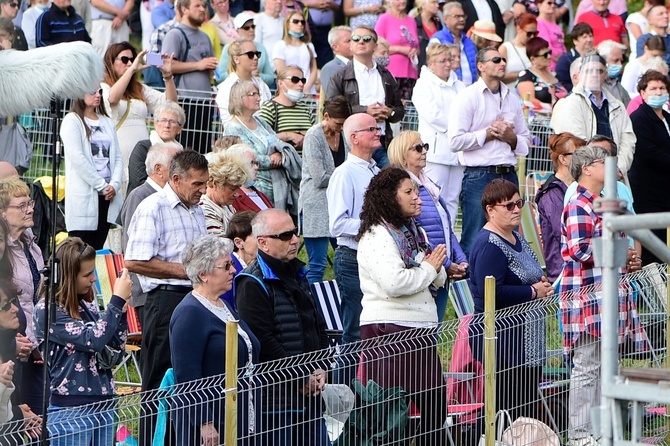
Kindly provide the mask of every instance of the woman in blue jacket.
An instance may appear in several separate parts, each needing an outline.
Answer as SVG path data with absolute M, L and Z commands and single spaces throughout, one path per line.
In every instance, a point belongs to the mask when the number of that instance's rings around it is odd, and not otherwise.
M 417 184 L 419 189 L 419 196 L 422 201 L 420 215 L 415 217 L 416 223 L 425 230 L 432 247 L 444 243 L 447 248 L 447 257 L 444 266 L 450 279 L 459 279 L 464 277 L 468 267 L 467 259 L 455 236 L 446 204 L 440 196 L 440 186 L 434 183 L 423 171 L 426 165 L 426 154 L 429 148 L 428 144 L 422 142 L 420 134 L 415 131 L 408 130 L 402 132 L 394 138 L 389 146 L 388 154 L 391 164 L 406 170 Z M 439 322 L 443 320 L 447 304 L 448 284 L 439 288 L 436 300 Z

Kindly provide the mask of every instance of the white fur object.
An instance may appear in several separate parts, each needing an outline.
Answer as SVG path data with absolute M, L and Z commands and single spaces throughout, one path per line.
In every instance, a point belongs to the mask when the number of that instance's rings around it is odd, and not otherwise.
M 8 50 L 0 51 L 0 117 L 15 116 L 39 108 L 48 107 L 52 99 L 83 98 L 84 95 L 95 91 L 103 76 L 103 63 L 101 58 L 89 43 L 81 42 L 71 42 L 25 51 Z

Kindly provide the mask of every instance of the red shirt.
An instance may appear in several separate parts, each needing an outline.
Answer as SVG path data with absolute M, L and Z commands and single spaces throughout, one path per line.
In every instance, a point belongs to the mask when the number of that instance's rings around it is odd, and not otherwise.
M 607 40 L 612 40 L 619 43 L 622 43 L 622 37 L 627 37 L 627 31 L 623 19 L 619 16 L 608 12 L 600 14 L 592 10 L 582 14 L 577 18 L 576 23 L 587 23 L 593 28 L 594 42 L 594 46 L 596 46 L 601 42 Z

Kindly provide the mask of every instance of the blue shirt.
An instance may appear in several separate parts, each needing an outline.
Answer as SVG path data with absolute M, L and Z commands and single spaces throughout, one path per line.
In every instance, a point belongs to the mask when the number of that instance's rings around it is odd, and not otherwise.
M 658 35 L 654 32 L 653 32 L 642 35 L 637 41 L 637 54 L 639 58 L 644 52 L 644 45 L 647 40 L 654 35 Z M 666 46 L 666 50 L 662 57 L 665 62 L 670 65 L 670 34 L 666 34 L 663 38 Z
M 462 51 L 467 59 L 470 68 L 473 84 L 478 78 L 476 56 L 478 51 L 473 41 L 462 33 L 461 38 Z M 433 41 L 438 41 L 443 44 L 454 44 L 455 40 L 453 35 L 447 27 L 444 27 L 443 29 L 435 33 L 430 40 Z M 455 70 L 459 80 L 463 80 L 461 68 Z
M 167 1 L 166 0 L 151 11 L 151 19 L 154 29 L 174 18 L 176 14 L 174 9 L 174 5 Z

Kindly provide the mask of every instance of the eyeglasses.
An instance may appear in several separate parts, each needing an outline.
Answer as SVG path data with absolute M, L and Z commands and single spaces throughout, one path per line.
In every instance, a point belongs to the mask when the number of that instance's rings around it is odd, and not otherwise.
M 421 154 L 424 151 L 429 151 L 429 144 L 427 143 L 423 143 L 425 144 L 417 144 L 413 146 L 410 147 L 411 150 L 415 150 L 417 152 Z
M 248 97 L 253 97 L 251 98 L 258 96 L 260 97 L 260 93 L 256 91 L 252 92 L 250 92 L 245 94 L 243 97 L 245 96 Z
M 233 267 L 233 262 L 229 260 L 230 261 L 226 261 L 223 265 L 214 265 L 214 268 L 221 269 L 222 269 L 225 271 L 229 271 L 231 267 L 232 265 Z
M 18 3 L 10 3 L 7 5 L 13 8 L 15 8 L 19 7 L 19 4 Z
M 352 133 L 366 132 L 370 132 L 375 133 L 380 132 L 380 130 L 379 128 L 375 126 L 372 126 L 370 127 L 357 130 L 356 130 Z
M 374 36 L 370 35 L 362 35 L 364 36 L 358 35 L 352 35 L 351 37 L 351 41 L 358 42 L 362 40 L 363 42 L 368 43 L 372 41 L 376 42 L 376 40 Z
M 34 209 L 35 205 L 35 201 L 34 200 L 30 200 L 19 205 L 6 205 L 7 208 L 14 208 L 18 209 L 22 212 L 25 213 L 30 209 Z
M 540 34 L 539 33 L 538 31 L 529 31 L 523 30 L 524 32 L 529 38 L 536 37 Z
M 266 237 L 276 239 L 278 239 L 282 241 L 288 241 L 292 240 L 293 236 L 297 236 L 298 234 L 298 230 L 299 229 L 295 228 L 294 229 L 277 234 L 268 235 L 262 236 L 260 237 Z
M 247 51 L 249 52 L 240 53 L 236 55 L 239 56 L 245 55 L 251 60 L 255 59 L 253 58 L 255 57 L 259 59 L 261 58 L 262 52 L 258 51 Z
M 596 164 L 604 164 L 605 160 L 601 158 L 599 159 L 595 159 L 590 163 L 586 165 L 589 166 Z
M 296 83 L 301 82 L 306 85 L 307 79 L 303 77 L 302 78 L 297 76 L 291 76 L 289 77 L 285 77 L 282 79 L 286 79 L 290 80 L 293 84 L 298 84 Z
M 129 63 L 129 62 L 132 63 L 135 61 L 135 57 L 122 56 L 116 59 L 119 60 L 125 65 Z
M 182 125 L 177 121 L 177 120 L 165 118 L 160 118 L 155 121 L 157 123 L 164 124 L 168 124 L 172 126 Z
M 300 24 L 304 26 L 306 22 L 304 19 L 293 19 L 292 18 L 291 23 L 296 24 Z
M 506 58 L 498 56 L 496 56 L 492 58 L 484 61 L 484 63 L 489 62 L 489 61 L 494 63 L 495 64 L 499 64 L 502 62 L 507 62 Z
M 251 160 L 251 165 L 257 167 L 261 166 L 260 165 L 260 163 L 258 161 L 254 160 L 252 162 Z
M 0 311 L 3 312 L 9 311 L 11 309 L 12 305 L 16 305 L 18 308 L 18 306 L 15 299 L 9 299 L 0 307 Z
M 495 204 L 495 206 L 504 206 L 507 210 L 511 212 L 512 211 L 517 207 L 521 210 L 525 204 L 525 198 L 521 198 L 513 202 L 504 203 L 500 204 Z
M 447 58 L 443 59 L 440 59 L 433 61 L 433 63 L 438 64 L 451 63 L 453 62 L 453 58 Z
M 551 6 L 555 6 L 557 4 L 554 2 L 546 2 L 544 3 Z
M 250 25 L 245 25 L 240 28 L 246 31 L 250 31 L 248 30 L 255 29 L 256 27 L 255 23 Z
M 541 54 L 538 54 L 537 57 L 545 58 L 546 59 L 550 59 L 552 55 L 552 51 L 550 50 L 546 52 Z

